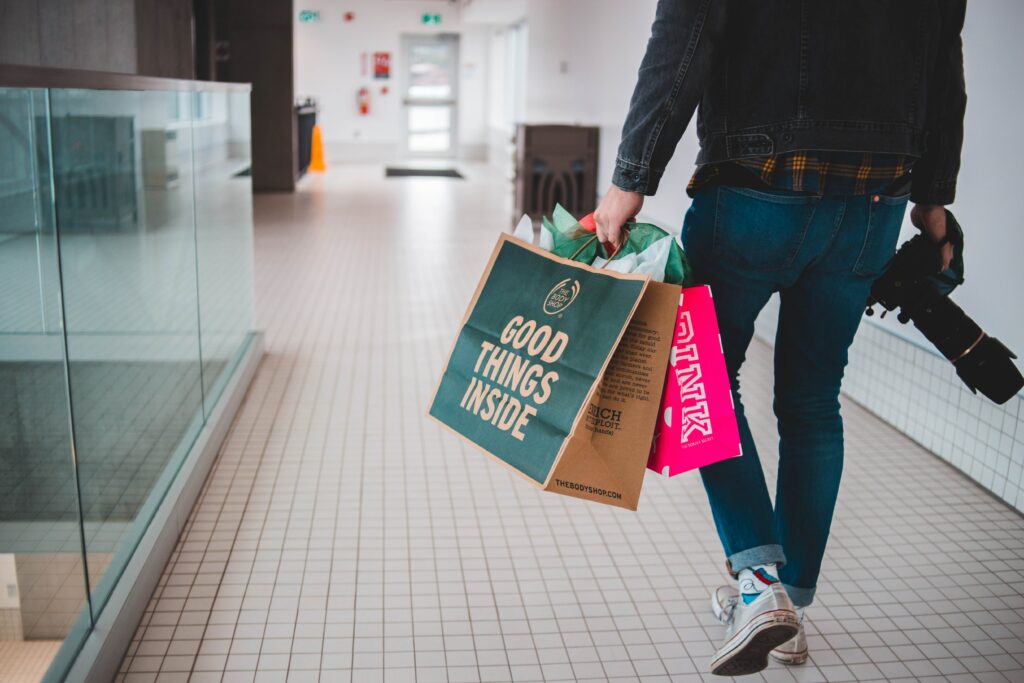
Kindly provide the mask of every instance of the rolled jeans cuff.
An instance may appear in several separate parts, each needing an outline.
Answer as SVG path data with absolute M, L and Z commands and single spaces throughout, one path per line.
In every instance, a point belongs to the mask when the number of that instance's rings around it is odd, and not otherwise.
M 785 564 L 785 557 L 782 546 L 777 544 L 769 544 L 746 549 L 733 554 L 728 557 L 728 563 L 732 574 L 738 573 L 742 569 L 749 568 L 757 565 L 776 564 L 780 567 Z
M 816 588 L 810 588 L 798 587 L 787 584 L 782 584 L 795 607 L 806 607 L 812 603 L 816 592 Z

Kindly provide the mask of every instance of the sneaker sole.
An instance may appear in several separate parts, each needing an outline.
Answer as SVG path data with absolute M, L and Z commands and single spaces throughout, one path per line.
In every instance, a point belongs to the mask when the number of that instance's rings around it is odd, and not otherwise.
M 767 667 L 769 654 L 777 647 L 792 639 L 798 633 L 799 623 L 794 614 L 787 610 L 776 610 L 759 616 L 725 644 L 719 654 L 711 663 L 711 673 L 715 675 L 732 676 L 741 676 L 759 672 Z
M 808 658 L 808 650 L 792 653 L 781 653 L 774 650 L 770 653 L 772 658 L 784 664 L 792 666 L 804 664 Z

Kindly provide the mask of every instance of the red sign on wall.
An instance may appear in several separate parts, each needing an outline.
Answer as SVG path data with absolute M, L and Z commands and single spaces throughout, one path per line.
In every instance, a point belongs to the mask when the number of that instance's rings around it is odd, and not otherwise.
M 375 79 L 389 79 L 390 75 L 391 53 L 387 52 L 374 52 L 373 57 L 373 75 Z

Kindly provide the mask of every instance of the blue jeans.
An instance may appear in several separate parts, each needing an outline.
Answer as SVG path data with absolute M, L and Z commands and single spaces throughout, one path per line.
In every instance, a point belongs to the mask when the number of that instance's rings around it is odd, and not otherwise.
M 843 460 L 843 430 L 838 397 L 850 346 L 863 314 L 870 286 L 894 252 L 908 198 L 881 195 L 813 196 L 791 192 L 716 186 L 698 192 L 684 220 L 683 243 L 698 280 L 711 286 L 720 327 L 726 363 L 732 383 L 743 455 L 700 469 L 718 532 L 733 571 L 757 564 L 779 563 L 781 580 L 797 607 L 812 603 L 840 483 Z M 738 374 L 754 331 L 755 318 L 775 291 L 780 293 L 780 308 L 775 347 L 774 409 L 779 431 L 779 464 L 774 508 L 740 399 Z

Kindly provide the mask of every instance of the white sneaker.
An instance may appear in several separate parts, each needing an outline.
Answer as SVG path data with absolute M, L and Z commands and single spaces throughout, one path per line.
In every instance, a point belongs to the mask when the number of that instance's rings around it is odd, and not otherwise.
M 739 676 L 758 672 L 767 667 L 769 652 L 797 636 L 801 631 L 799 619 L 783 585 L 776 583 L 763 590 L 757 598 L 748 604 L 743 604 L 736 589 L 729 586 L 721 586 L 712 594 L 712 608 L 717 619 L 726 625 L 726 640 L 711 662 L 711 673 L 716 675 Z
M 770 654 L 776 660 L 789 665 L 802 665 L 808 660 L 808 649 L 804 626 L 801 618 L 799 629 L 795 637 L 772 650 Z M 712 611 L 717 620 L 724 625 L 728 624 L 732 615 L 732 611 L 739 599 L 739 592 L 736 587 L 729 585 L 721 585 L 712 593 Z

